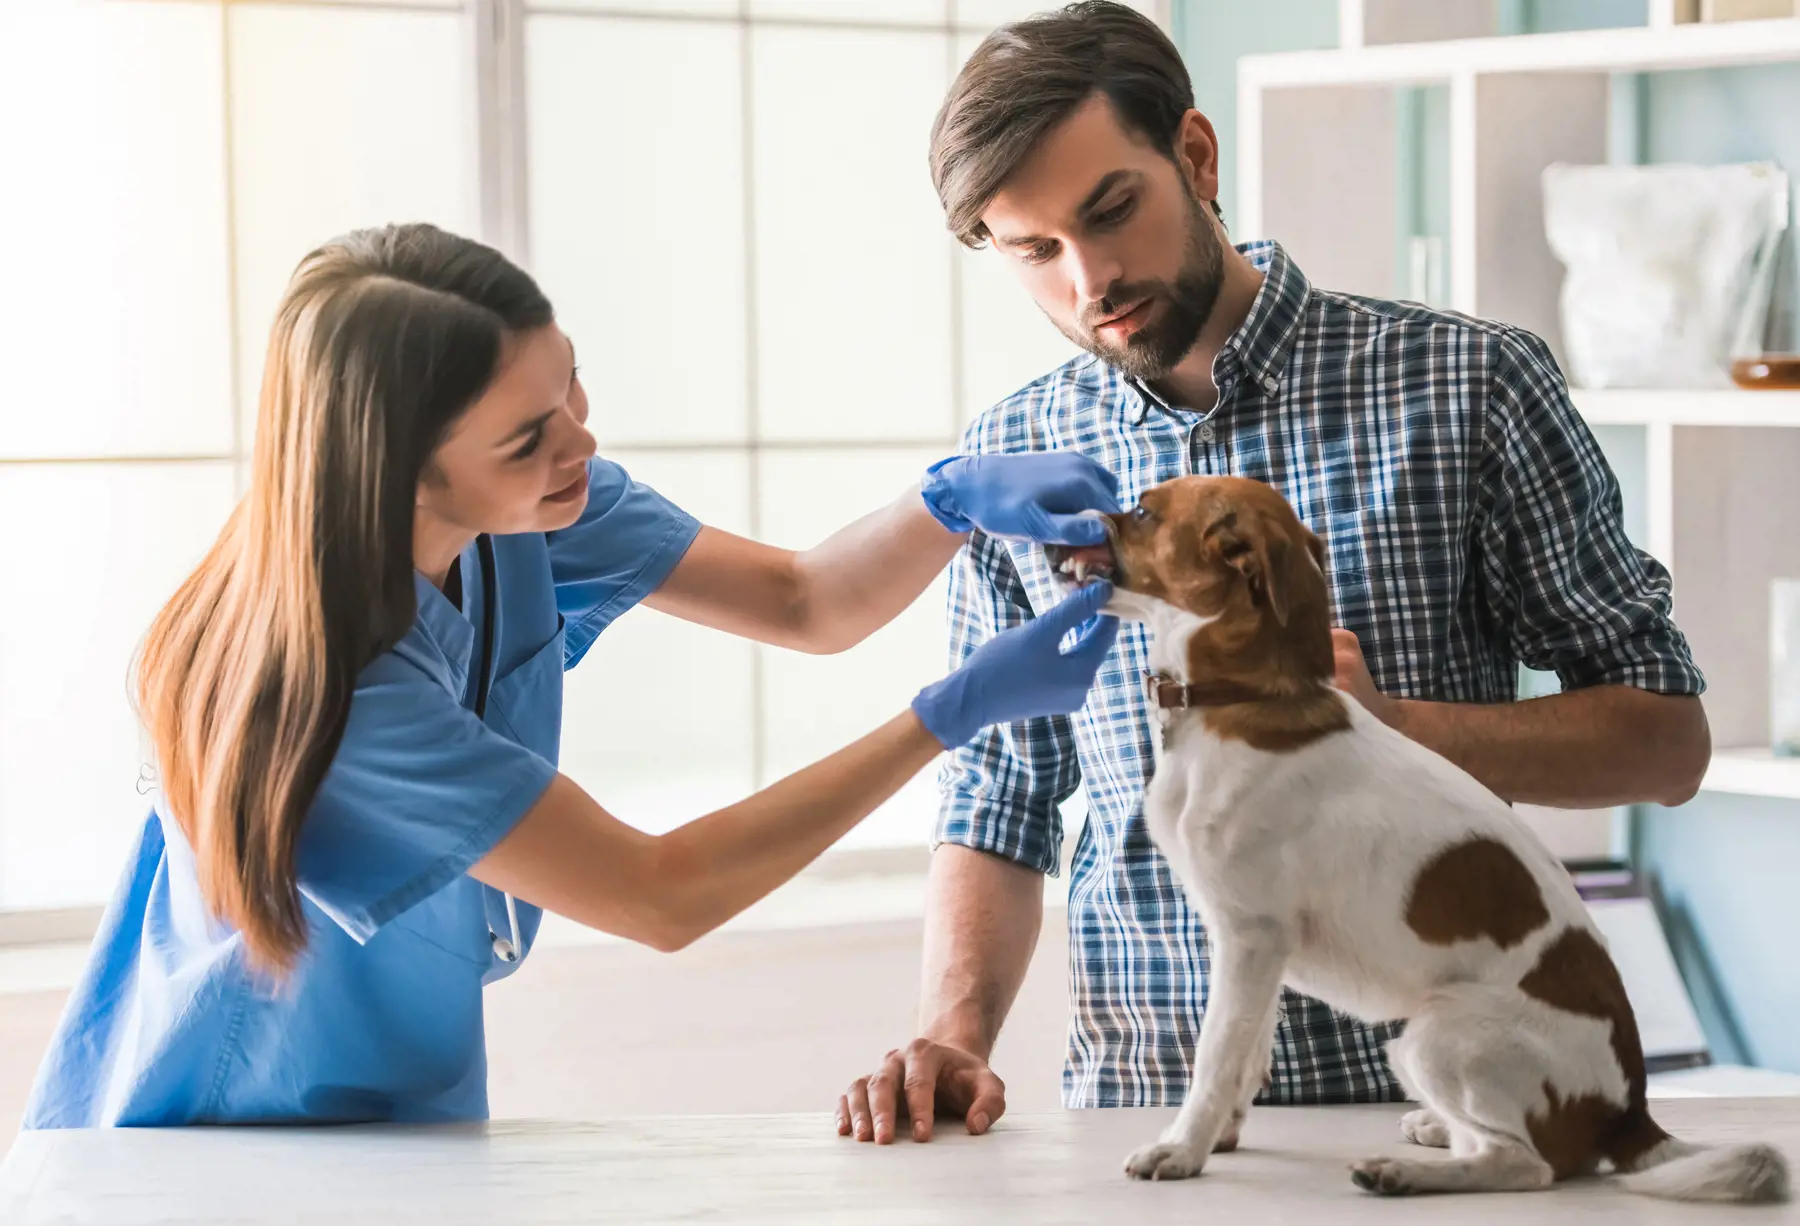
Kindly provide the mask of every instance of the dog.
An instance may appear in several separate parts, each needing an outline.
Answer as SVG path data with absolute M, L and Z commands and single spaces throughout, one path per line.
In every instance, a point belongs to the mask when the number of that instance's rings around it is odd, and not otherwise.
M 1782 1154 L 1763 1143 L 1703 1147 L 1671 1138 L 1649 1115 L 1640 1035 L 1620 977 L 1566 870 L 1508 805 L 1451 762 L 1390 728 L 1335 686 L 1325 546 L 1272 487 L 1240 477 L 1182 477 L 1147 490 L 1136 507 L 1106 519 L 1108 545 L 1053 549 L 1050 561 L 1068 583 L 1104 576 L 1115 586 L 1106 612 L 1150 628 L 1152 675 L 1145 679 L 1162 738 L 1144 806 L 1148 830 L 1204 921 L 1212 943 L 1210 996 L 1194 1055 L 1193 1087 L 1173 1124 L 1126 1160 L 1125 1172 L 1142 1180 L 1198 1176 L 1212 1152 L 1230 1150 L 1269 1066 L 1282 984 L 1367 1021 L 1405 1021 L 1387 1049 L 1393 1071 L 1418 1107 L 1399 1121 L 1404 1138 L 1449 1156 L 1373 1157 L 1351 1165 L 1353 1184 L 1375 1194 L 1531 1190 L 1609 1167 L 1631 1191 L 1669 1199 L 1741 1202 L 1785 1200 L 1790 1180 Z

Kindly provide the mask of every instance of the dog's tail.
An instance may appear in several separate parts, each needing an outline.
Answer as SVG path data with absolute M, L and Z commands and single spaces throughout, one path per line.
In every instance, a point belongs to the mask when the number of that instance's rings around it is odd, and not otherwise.
M 1625 1189 L 1648 1196 L 1671 1200 L 1737 1203 L 1761 1203 L 1783 1201 L 1789 1197 L 1790 1181 L 1786 1159 L 1777 1148 L 1756 1142 L 1701 1147 L 1669 1136 L 1640 1105 L 1630 1112 L 1615 1135 L 1609 1155 Z

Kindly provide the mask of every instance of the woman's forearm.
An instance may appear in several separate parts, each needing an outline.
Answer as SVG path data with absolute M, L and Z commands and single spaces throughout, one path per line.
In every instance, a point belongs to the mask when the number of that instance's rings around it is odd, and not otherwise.
M 810 651 L 837 652 L 855 646 L 903 612 L 945 568 L 966 537 L 946 530 L 927 510 L 917 491 L 912 489 L 891 504 L 848 525 L 817 546 L 795 555 L 801 600 L 799 611 L 801 631 Z
M 613 818 L 568 778 L 560 775 L 519 825 L 470 871 L 475 879 L 589 926 L 665 950 L 679 949 L 728 920 L 785 883 L 885 801 L 943 750 L 910 710 L 838 752 L 737 803 L 690 822 L 662 836 L 647 835 Z
M 939 744 L 910 710 L 844 749 L 781 780 L 745 800 L 688 823 L 662 838 L 661 875 L 672 884 L 676 927 L 693 939 L 714 929 L 793 877 L 886 801 L 943 751 Z
M 711 527 L 703 530 L 679 565 L 644 603 L 671 616 L 777 646 L 817 654 L 831 654 L 855 646 L 903 611 L 945 567 L 965 537 L 946 529 L 928 512 L 916 488 L 883 508 L 857 520 L 814 547 L 798 552 L 756 542 Z

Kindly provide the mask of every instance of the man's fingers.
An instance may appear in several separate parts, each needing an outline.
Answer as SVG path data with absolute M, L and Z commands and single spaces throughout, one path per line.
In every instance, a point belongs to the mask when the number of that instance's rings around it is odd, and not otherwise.
M 1005 1087 L 1001 1079 L 988 1068 L 983 1067 L 971 1073 L 971 1105 L 965 1117 L 967 1128 L 971 1135 L 983 1135 L 1005 1111 Z
M 856 1140 L 865 1142 L 873 1139 L 872 1120 L 867 1091 L 868 1078 L 859 1078 L 851 1087 L 847 1095 L 847 1107 L 853 1134 Z
M 873 1122 L 874 1140 L 876 1144 L 888 1144 L 893 1140 L 896 1121 L 900 1103 L 899 1091 L 904 1075 L 904 1064 L 898 1052 L 893 1052 L 885 1059 L 881 1068 L 869 1081 L 869 1104 Z
M 839 1137 L 851 1135 L 851 1127 L 850 1114 L 847 1095 L 841 1095 L 839 1101 L 835 1117 L 836 1130 Z
M 938 1074 L 943 1060 L 943 1051 L 936 1044 L 920 1041 L 913 1044 L 907 1049 L 904 1076 L 904 1092 L 914 1141 L 923 1142 L 931 1138 L 935 1113 L 935 1101 Z

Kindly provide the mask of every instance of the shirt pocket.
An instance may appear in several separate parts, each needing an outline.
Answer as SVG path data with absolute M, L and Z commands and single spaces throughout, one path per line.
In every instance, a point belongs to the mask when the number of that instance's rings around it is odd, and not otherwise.
M 509 738 L 556 765 L 558 758 L 564 675 L 565 621 L 559 614 L 556 632 L 521 664 L 493 681 L 488 710 L 489 722 Z

